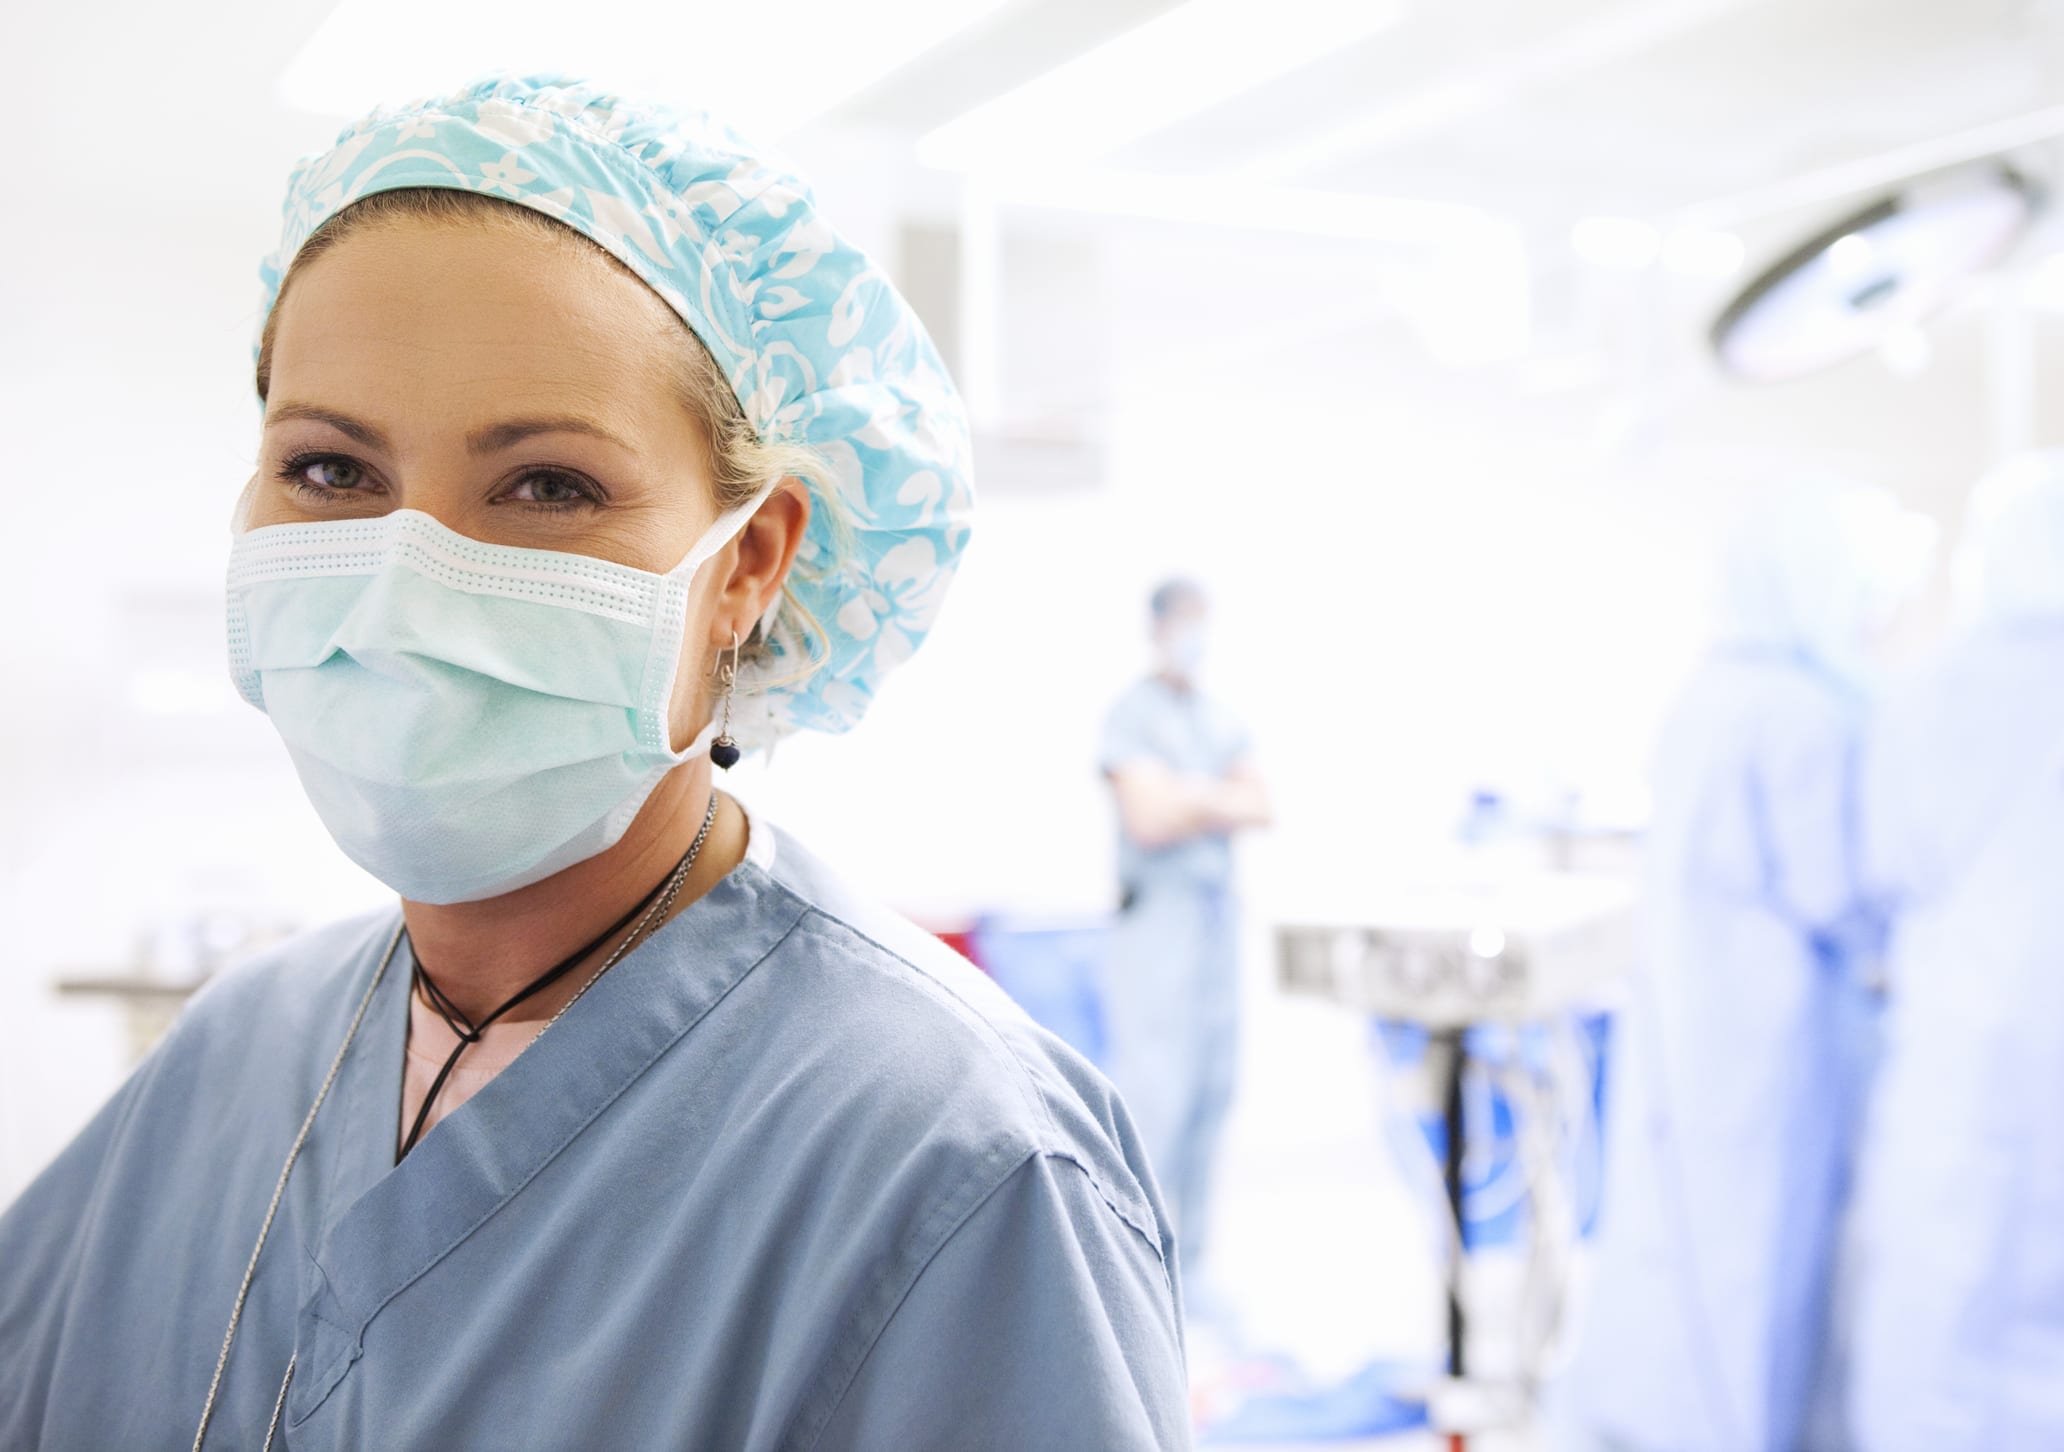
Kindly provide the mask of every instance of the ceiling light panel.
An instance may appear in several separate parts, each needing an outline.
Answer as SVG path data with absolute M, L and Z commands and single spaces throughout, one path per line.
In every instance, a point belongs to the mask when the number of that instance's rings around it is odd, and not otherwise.
M 1404 9 L 1392 0 L 1189 0 L 937 128 L 919 141 L 919 157 L 928 164 L 956 170 L 1055 165 L 1096 156 L 1312 63 L 1399 22 Z
M 283 72 L 278 89 L 288 105 L 336 117 L 358 116 L 378 104 L 447 92 L 490 70 L 557 71 L 586 76 L 624 91 L 708 110 L 761 140 L 784 135 L 1000 7 L 1004 0 L 907 0 L 858 6 L 845 0 L 784 0 L 779 9 L 710 1 L 605 0 L 573 7 L 536 0 L 342 0 Z

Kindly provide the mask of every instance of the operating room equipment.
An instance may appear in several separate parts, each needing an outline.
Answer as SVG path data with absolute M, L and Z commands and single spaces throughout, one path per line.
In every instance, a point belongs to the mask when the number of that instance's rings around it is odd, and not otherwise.
M 1275 931 L 1278 981 L 1286 991 L 1319 997 L 1383 1023 L 1385 1039 L 1423 1043 L 1440 1125 L 1438 1166 L 1407 1149 L 1402 1163 L 1437 1178 L 1446 1303 L 1446 1378 L 1429 1396 L 1434 1424 L 1455 1438 L 1517 1424 L 1559 1352 L 1571 1262 L 1585 1217 L 1574 1173 L 1596 1172 L 1596 1100 L 1600 1072 L 1594 1009 L 1610 999 L 1629 958 L 1631 889 L 1624 880 L 1604 875 L 1537 872 L 1503 880 L 1392 887 L 1290 911 Z M 1492 1128 L 1491 1096 L 1502 1104 L 1514 1158 L 1505 1185 L 1529 1209 L 1517 1344 L 1487 1375 L 1476 1363 L 1490 1343 L 1471 1323 L 1471 1213 L 1472 1126 Z

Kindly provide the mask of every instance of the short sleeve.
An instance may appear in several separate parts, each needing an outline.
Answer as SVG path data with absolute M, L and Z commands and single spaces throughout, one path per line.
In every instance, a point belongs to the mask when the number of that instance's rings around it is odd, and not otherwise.
M 1106 717 L 1099 746 L 1098 759 L 1099 770 L 1108 775 L 1134 764 L 1162 761 L 1163 755 L 1154 742 L 1149 698 L 1137 688 L 1120 697 Z
M 1173 1282 L 1155 1245 L 1106 1202 L 1084 1169 L 1066 1159 L 1040 1154 L 1025 1161 L 965 1220 L 927 1264 L 869 1352 L 814 1445 L 814 1452 L 943 1452 L 1007 1447 L 1019 1452 L 1159 1452 L 1191 1446 L 1186 1375 Z

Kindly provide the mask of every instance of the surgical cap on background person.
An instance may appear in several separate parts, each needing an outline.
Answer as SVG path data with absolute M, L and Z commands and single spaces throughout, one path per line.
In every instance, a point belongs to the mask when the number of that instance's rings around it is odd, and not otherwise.
M 968 424 L 959 397 L 918 317 L 875 264 L 825 222 L 808 187 L 705 113 L 628 98 L 586 81 L 555 75 L 494 75 L 446 95 L 379 108 L 344 130 L 329 150 L 303 158 L 290 177 L 278 247 L 262 264 L 259 336 L 298 250 L 322 223 L 364 195 L 405 187 L 451 188 L 496 197 L 546 214 L 601 245 L 671 306 L 716 359 L 759 438 L 810 445 L 828 464 L 831 478 L 808 481 L 818 497 L 789 587 L 816 628 L 811 639 L 778 633 L 740 668 L 733 734 L 750 749 L 800 728 L 842 732 L 860 719 L 883 676 L 909 658 L 931 628 L 968 538 L 972 499 Z
M 1804 474 L 1773 488 L 1747 507 L 1726 538 L 1718 590 L 1716 644 L 1728 648 L 1797 654 L 1836 674 L 1851 677 L 1862 670 L 1864 648 L 1871 635 L 1885 626 L 1901 601 L 1924 583 L 1932 566 L 1937 531 L 1931 520 L 1902 506 L 1884 489 L 1830 476 Z
M 2064 617 L 2064 448 L 2029 451 L 2007 460 L 1980 480 L 1971 497 L 1953 571 L 1958 614 L 1970 624 Z
M 1209 601 L 1201 584 L 1186 577 L 1175 577 L 1164 581 L 1153 590 L 1149 598 L 1150 616 L 1157 621 L 1164 620 L 1180 609 L 1205 607 Z

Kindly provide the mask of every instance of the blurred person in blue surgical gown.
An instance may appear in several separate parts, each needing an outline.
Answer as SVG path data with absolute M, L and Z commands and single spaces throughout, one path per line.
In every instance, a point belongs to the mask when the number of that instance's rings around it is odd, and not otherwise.
M 1215 1153 L 1232 1095 L 1238 1032 L 1238 926 L 1233 879 L 1233 835 L 1269 823 L 1270 809 L 1245 727 L 1200 686 L 1210 624 L 1208 599 L 1196 583 L 1178 578 L 1159 585 L 1149 600 L 1155 669 L 1121 694 L 1106 719 L 1099 760 L 1118 807 L 1121 906 L 1105 983 L 1112 1077 L 1134 1114 L 1154 1172 L 1173 1211 L 1182 1264 L 1194 1268 L 1206 1241 L 1210 1181 Z
M 1875 488 L 1819 477 L 1799 479 L 1747 509 L 1724 546 L 1716 642 L 1686 687 L 1657 744 L 1643 896 L 1643 952 L 1624 1015 L 1609 1109 L 1609 1159 L 1594 1290 L 1578 1352 L 1553 1417 L 1568 1446 L 1644 1452 L 1787 1452 L 1820 1444 L 1808 1432 L 1829 1367 L 1825 1353 L 1835 1244 L 1876 1018 L 1876 935 L 1855 874 L 1855 777 L 1869 645 L 1932 559 L 1933 527 Z
M 2064 1097 L 2064 636 L 2064 450 L 2014 458 L 1975 490 L 1955 571 L 1968 628 L 1926 669 L 1890 695 L 1865 753 L 1865 863 L 1893 910 L 1885 1055 L 1860 1159 L 1855 1219 L 1858 1296 L 1850 1418 L 1863 1452 L 1963 1449 L 2009 1452 L 2064 1448 L 2064 1148 L 2058 1128 Z

